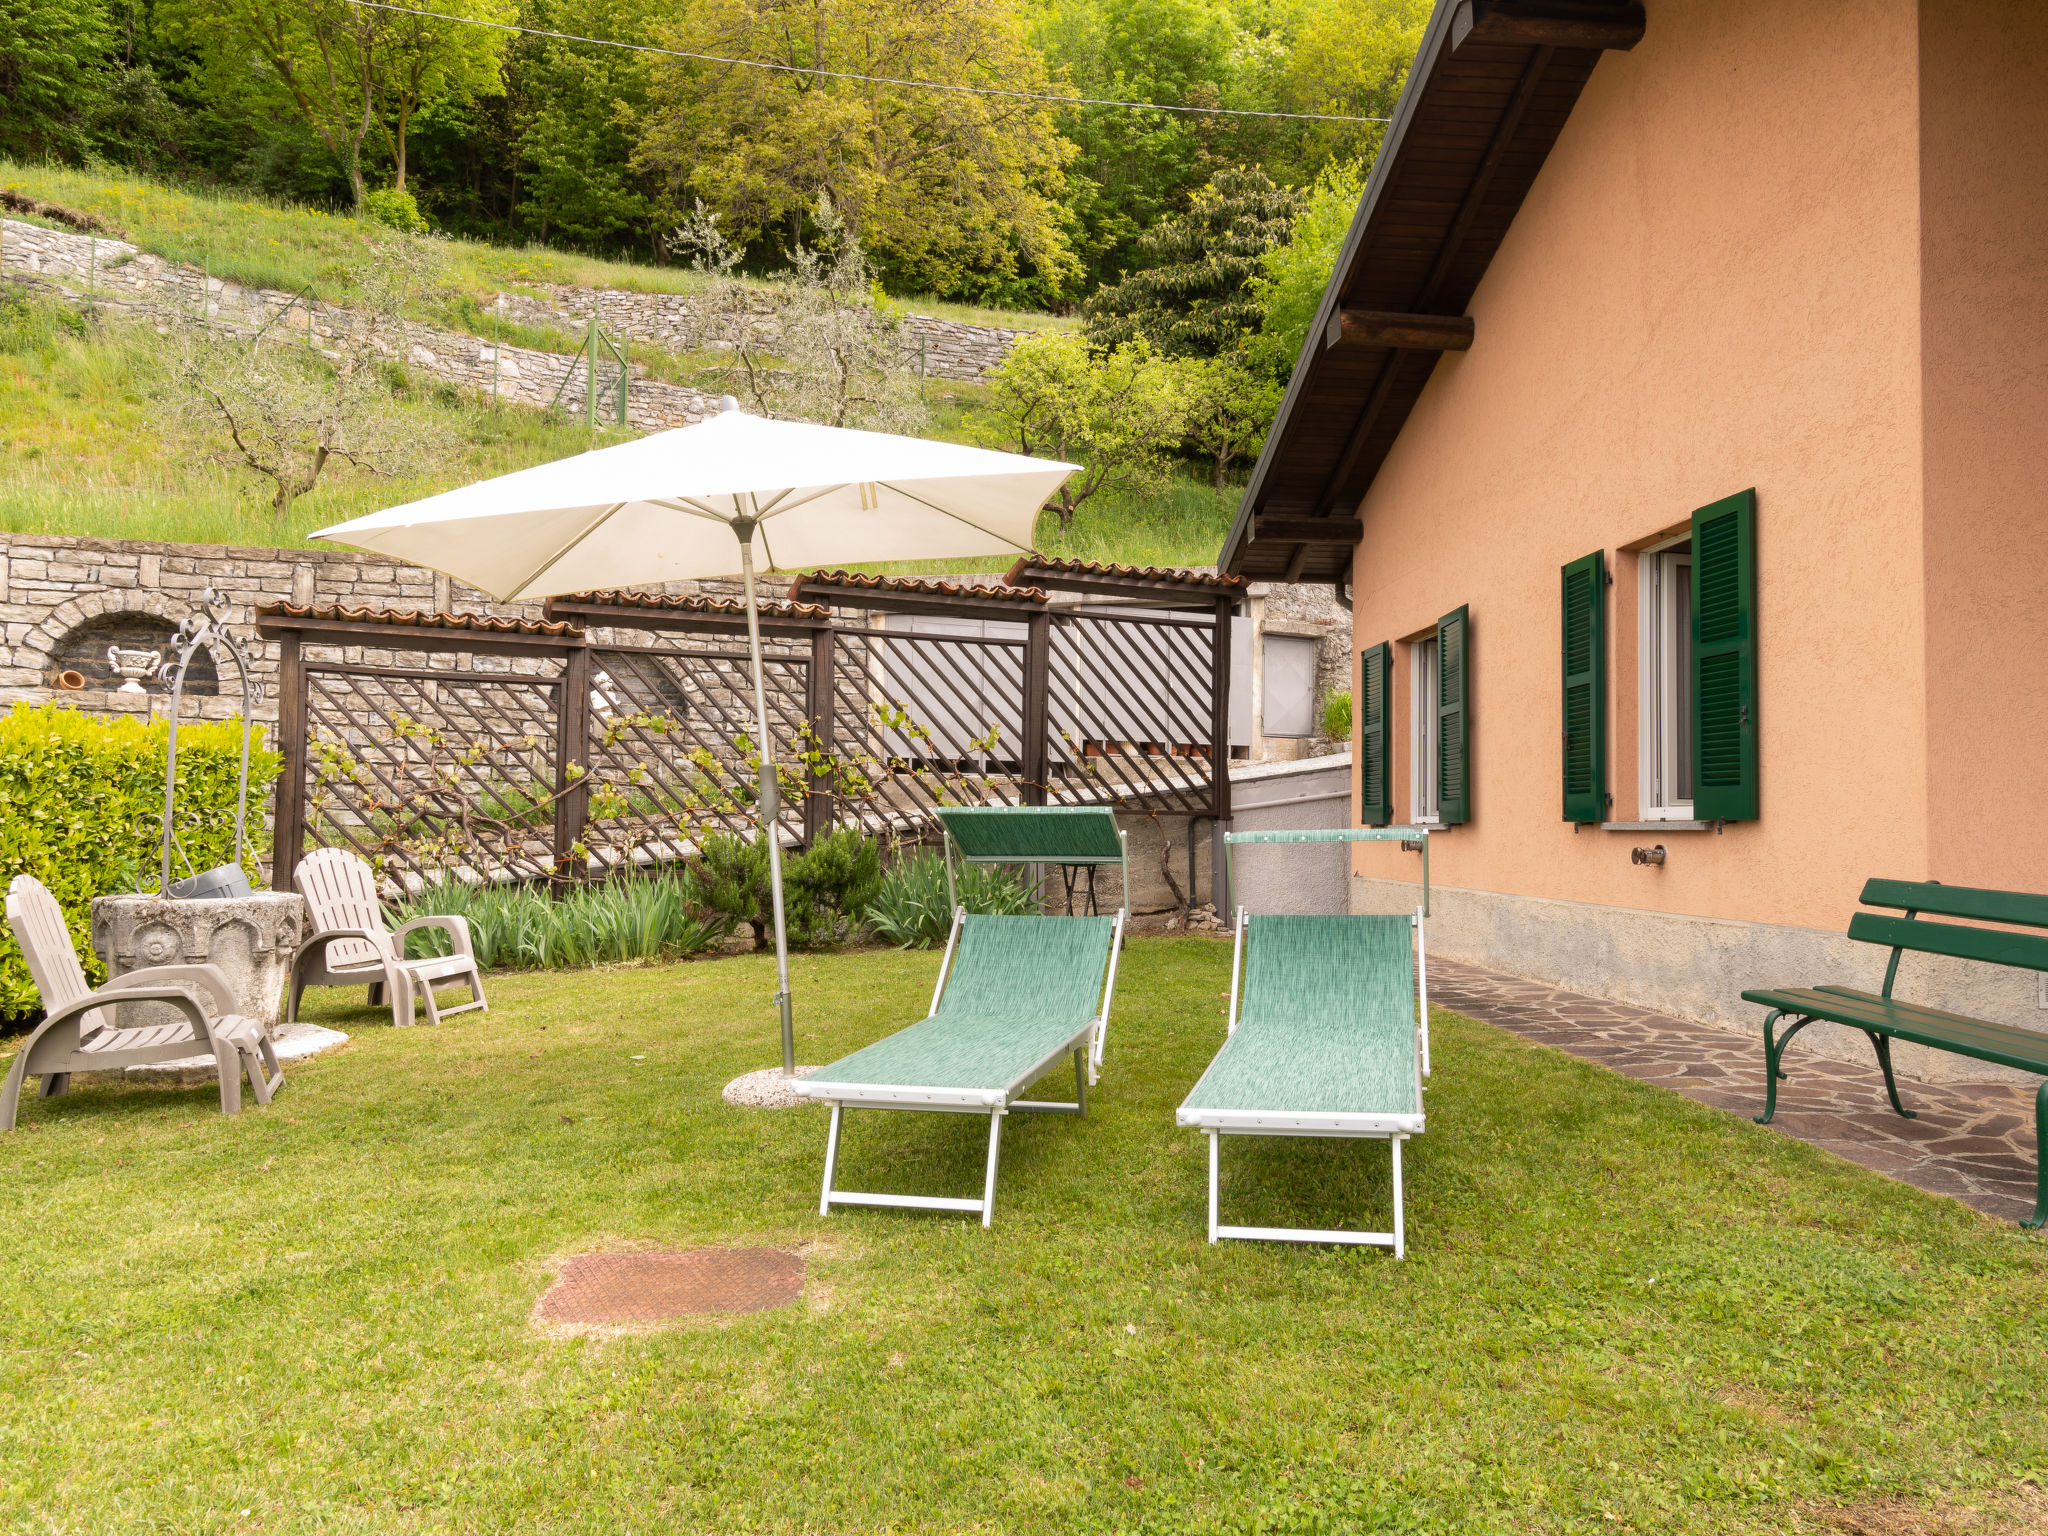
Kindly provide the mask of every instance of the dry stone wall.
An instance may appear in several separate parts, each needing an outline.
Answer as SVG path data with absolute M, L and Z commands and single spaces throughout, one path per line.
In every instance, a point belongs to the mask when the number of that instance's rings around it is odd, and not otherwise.
M 688 351 L 705 345 L 704 326 L 696 295 L 543 285 L 541 295 L 504 293 L 497 296 L 495 309 L 509 321 L 578 330 L 594 318 L 614 334 L 677 351 Z M 927 377 L 970 381 L 982 378 L 999 366 L 1015 342 L 1029 332 L 909 314 L 900 323 L 907 367 Z M 771 346 L 777 335 L 775 310 L 764 294 L 754 310 L 753 326 L 763 343 Z
M 248 287 L 142 251 L 128 242 L 73 233 L 9 219 L 0 221 L 0 274 L 28 280 L 100 313 L 158 325 L 197 319 L 243 334 L 265 333 L 319 347 L 360 327 L 361 318 L 347 308 L 277 290 Z M 498 344 L 466 334 L 418 324 L 405 327 L 404 358 L 411 368 L 477 394 L 540 409 L 558 402 L 573 417 L 585 410 L 585 372 L 580 360 L 558 353 Z M 621 336 L 683 351 L 697 344 L 691 296 L 549 286 L 547 299 L 500 293 L 495 306 L 506 319 L 525 324 L 580 328 L 593 316 Z M 1000 362 L 1019 333 L 912 315 L 904 323 L 907 368 L 946 378 L 975 379 Z M 627 415 L 630 426 L 645 432 L 702 421 L 718 408 L 715 395 L 647 377 L 643 366 L 631 365 Z M 764 337 L 772 340 L 774 317 L 764 299 L 761 316 Z

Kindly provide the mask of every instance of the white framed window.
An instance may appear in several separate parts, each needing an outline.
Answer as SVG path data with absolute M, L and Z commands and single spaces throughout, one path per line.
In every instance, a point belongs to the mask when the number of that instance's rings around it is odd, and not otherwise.
M 1411 804 L 1410 823 L 1414 825 L 1433 825 L 1439 822 L 1440 756 L 1440 696 L 1439 641 L 1434 635 L 1410 644 L 1412 673 L 1411 700 Z
M 1640 757 L 1641 815 L 1644 820 L 1693 820 L 1691 545 L 1689 533 L 1639 556 L 1639 641 Z

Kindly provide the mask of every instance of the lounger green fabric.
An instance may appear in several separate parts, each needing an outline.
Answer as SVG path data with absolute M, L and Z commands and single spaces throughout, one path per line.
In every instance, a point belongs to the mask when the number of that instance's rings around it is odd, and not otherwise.
M 1423 1127 L 1412 955 L 1413 916 L 1258 916 L 1250 919 L 1241 1012 L 1236 1029 L 1181 1107 L 1182 1125 L 1328 1122 L 1331 1129 L 1420 1131 Z
M 962 919 L 955 956 L 938 1007 L 931 1016 L 804 1079 L 797 1090 L 807 1097 L 852 1102 L 875 1092 L 891 1103 L 912 1092 L 976 1107 L 1009 1099 L 1074 1048 L 1073 1041 L 1091 1034 L 1100 1010 L 1102 983 L 1117 925 L 1114 918 L 970 915 Z
M 958 911 L 931 1014 L 924 1019 L 793 1084 L 798 1096 L 832 1105 L 820 1213 L 845 1204 L 976 1212 L 986 1228 L 992 1219 L 1002 1120 L 1011 1111 L 1086 1115 L 1087 1088 L 1101 1059 L 1125 918 L 967 915 Z M 991 1121 L 984 1189 L 980 1200 L 849 1191 L 833 1187 L 843 1113 L 854 1108 L 987 1113 Z M 1026 1101 L 1021 1095 L 1070 1055 L 1074 1061 L 1076 1098 L 1073 1102 Z
M 1427 1076 L 1426 967 L 1419 908 L 1413 915 L 1377 916 L 1239 915 L 1232 997 L 1234 1022 L 1225 1044 L 1177 1112 L 1177 1122 L 1209 1135 L 1209 1241 L 1225 1238 L 1387 1246 L 1404 1255 L 1401 1143 L 1424 1130 L 1423 1079 Z M 1388 1232 L 1233 1226 L 1219 1222 L 1219 1141 L 1225 1134 L 1388 1139 L 1392 1158 L 1394 1224 Z

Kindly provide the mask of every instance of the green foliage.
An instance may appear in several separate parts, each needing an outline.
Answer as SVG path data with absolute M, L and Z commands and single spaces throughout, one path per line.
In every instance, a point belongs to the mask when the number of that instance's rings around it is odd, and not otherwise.
M 1185 431 L 1186 411 L 1174 366 L 1141 339 L 1102 354 L 1076 335 L 1045 333 L 1020 339 L 993 376 L 992 402 L 1003 428 L 1001 439 L 1017 444 L 1017 451 L 1082 464 L 1080 472 L 1067 478 L 1048 507 L 1063 531 L 1071 527 L 1076 511 L 1091 498 L 1111 488 L 1133 491 L 1157 487 L 1166 477 L 1165 456 Z
M 1022 289 L 1057 298 L 1078 275 L 1056 199 L 1070 151 L 1044 102 L 908 88 L 789 72 L 816 68 L 1029 92 L 1058 92 L 1010 0 L 698 0 L 662 36 L 673 48 L 776 62 L 788 70 L 737 69 L 682 59 L 661 66 L 635 163 L 656 178 L 669 219 L 684 219 L 701 199 L 742 243 L 765 238 L 792 253 L 821 194 L 845 217 L 848 229 L 897 285 L 971 297 L 1005 296 Z
M 877 936 L 905 949 L 924 949 L 947 940 L 953 919 L 943 854 L 928 851 L 893 863 L 866 908 L 866 923 Z M 1037 902 L 1031 889 L 1015 870 L 1004 866 L 962 863 L 954 868 L 954 893 L 960 905 L 973 914 L 1016 915 L 1036 910 Z
M 1322 727 L 1324 735 L 1335 740 L 1348 742 L 1351 738 L 1353 719 L 1353 699 L 1350 690 L 1337 690 L 1327 695 L 1323 703 L 1322 716 Z
M 814 949 L 844 941 L 854 933 L 882 881 L 879 847 L 873 840 L 847 827 L 826 835 L 810 850 L 786 854 L 782 862 L 786 937 L 792 949 Z M 772 891 L 766 845 L 728 832 L 711 832 L 700 839 L 698 863 L 692 868 L 694 898 L 704 909 L 751 928 L 757 948 L 769 945 L 773 919 Z
M 95 108 L 107 86 L 114 33 L 106 0 L 9 0 L 0 6 L 0 155 L 80 160 L 92 145 Z
M 1281 380 L 1249 363 L 1245 349 L 1221 357 L 1184 359 L 1177 365 L 1189 447 L 1211 461 L 1213 488 L 1221 492 L 1230 465 L 1257 453 L 1273 421 L 1284 389 Z
M 22 703 L 0 719 L 0 883 L 28 873 L 50 889 L 62 908 L 89 977 L 97 981 L 105 970 L 90 948 L 90 902 L 94 896 L 154 887 L 158 867 L 167 725 L 127 719 L 105 721 L 53 704 L 37 707 Z M 185 858 L 174 857 L 174 876 L 217 866 L 232 860 L 241 739 L 239 723 L 218 722 L 180 727 L 176 832 Z M 35 989 L 12 933 L 0 932 L 0 1015 L 17 1015 L 38 1006 Z M 282 763 L 276 754 L 261 749 L 259 726 L 250 766 L 252 842 L 261 836 L 260 806 Z M 251 846 L 248 867 L 253 879 L 259 874 Z
M 430 915 L 455 915 L 466 919 L 477 958 L 486 969 L 569 969 L 688 956 L 712 949 L 732 925 L 705 919 L 685 878 L 628 874 L 606 881 L 575 886 L 558 898 L 542 887 L 526 885 L 479 886 L 458 881 L 438 881 L 391 910 L 393 925 Z M 447 954 L 453 949 L 445 932 L 426 928 L 407 936 L 408 953 L 414 957 Z
M 1261 258 L 1259 274 L 1251 280 L 1251 288 L 1264 313 L 1263 331 L 1255 344 L 1266 367 L 1281 378 L 1290 373 L 1306 339 L 1363 193 L 1367 170 L 1361 162 L 1332 163 L 1318 174 L 1287 243 L 1273 248 Z
M 407 234 L 424 233 L 428 226 L 412 193 L 405 188 L 394 186 L 371 191 L 363 198 L 362 211 L 365 217 L 388 228 Z
M 1195 194 L 1187 211 L 1161 219 L 1137 240 L 1134 269 L 1115 284 L 1099 290 L 1085 306 L 1090 339 L 1108 349 L 1140 338 L 1168 356 L 1212 357 L 1236 354 L 1261 322 L 1261 308 L 1250 286 L 1266 253 L 1287 242 L 1302 200 L 1298 191 L 1276 185 L 1264 171 L 1252 166 L 1223 170 Z

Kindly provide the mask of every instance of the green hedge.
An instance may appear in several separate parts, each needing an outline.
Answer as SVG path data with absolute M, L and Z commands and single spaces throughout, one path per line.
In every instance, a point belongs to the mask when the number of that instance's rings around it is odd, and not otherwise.
M 90 903 L 93 896 L 156 887 L 167 726 L 129 719 L 102 720 L 60 706 L 19 704 L 0 720 L 0 885 L 23 873 L 35 876 L 56 895 L 91 979 L 102 980 L 104 969 L 90 948 Z M 232 859 L 241 734 L 239 722 L 180 726 L 178 763 L 178 836 L 194 867 L 202 870 Z M 11 933 L 0 927 L 0 1015 L 19 1015 L 40 1006 L 32 980 Z M 251 877 L 258 876 L 253 849 L 262 841 L 261 806 L 282 765 L 276 754 L 262 750 L 260 732 L 250 760 Z M 174 876 L 186 872 L 174 852 Z

